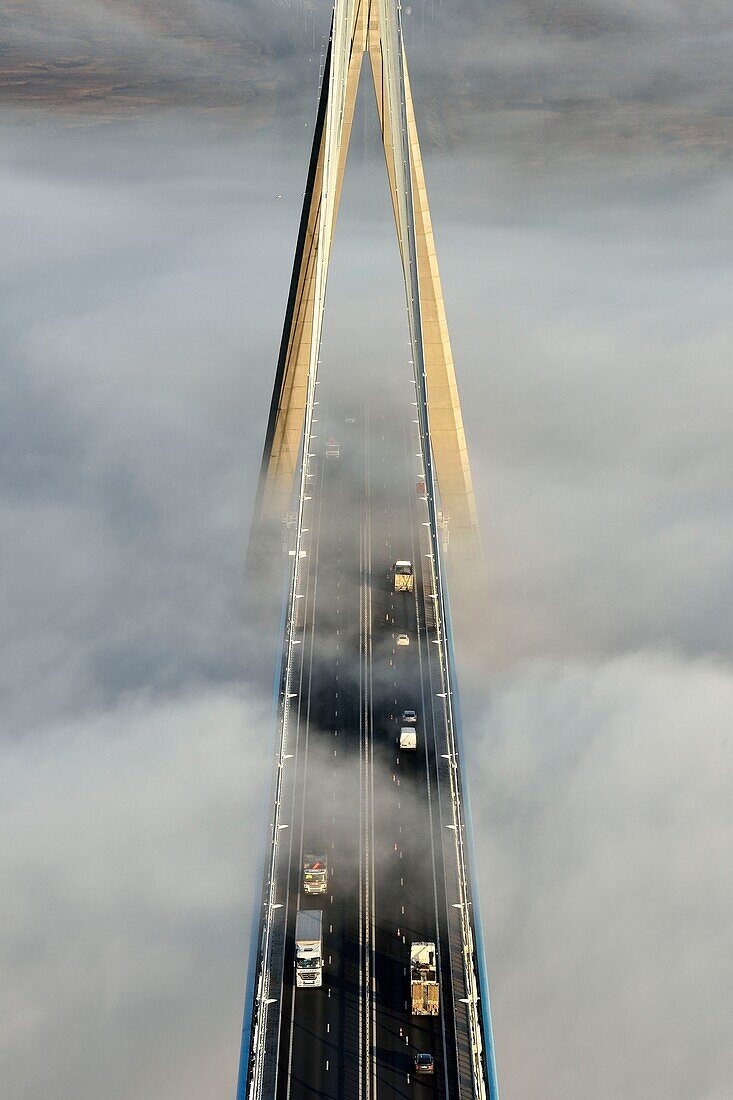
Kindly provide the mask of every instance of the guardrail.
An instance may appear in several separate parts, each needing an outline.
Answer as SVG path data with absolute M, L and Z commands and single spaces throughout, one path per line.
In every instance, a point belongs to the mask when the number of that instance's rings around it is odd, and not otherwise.
M 262 932 L 260 915 L 255 913 L 251 926 L 244 1005 L 242 1035 L 237 1082 L 236 1100 L 245 1100 L 249 1071 L 255 1001 L 255 988 L 259 972 L 260 944 Z M 273 681 L 271 713 L 271 735 L 274 743 L 275 735 L 280 733 L 280 709 L 282 678 L 282 665 L 276 665 Z M 272 640 L 274 655 L 279 651 L 284 634 L 288 607 L 289 578 L 283 575 L 278 624 Z M 265 864 L 271 857 L 265 842 L 258 864 L 257 881 L 263 883 L 260 914 L 264 904 Z M 263 804 L 263 811 L 268 810 L 273 799 L 272 792 L 267 807 Z M 273 776 L 272 789 L 276 785 Z
M 483 1026 L 484 1048 L 488 1081 L 489 1100 L 498 1100 L 499 1093 L 494 1042 L 489 983 L 483 937 L 483 925 L 478 888 L 478 877 L 474 841 L 470 794 L 470 786 L 461 768 L 459 773 L 464 807 L 465 839 L 470 877 L 469 881 L 473 918 L 472 923 L 474 935 L 476 964 L 481 1008 L 480 1022 Z M 460 761 L 464 759 L 462 725 L 460 709 L 460 696 L 456 684 L 451 696 L 454 716 L 453 729 Z M 450 605 L 449 590 L 447 586 L 443 591 L 447 615 L 446 624 L 446 647 L 452 668 L 456 664 Z
M 450 821 L 444 824 L 452 831 L 458 901 L 453 904 L 460 916 L 462 970 L 465 996 L 460 998 L 466 1005 L 468 1036 L 472 1075 L 472 1094 L 479 1100 L 498 1100 L 498 1088 L 494 1059 L 487 980 L 482 981 L 480 953 L 477 948 L 476 913 L 472 885 L 472 856 L 470 846 L 470 816 L 463 797 L 462 756 L 459 750 L 459 731 L 457 693 L 454 681 L 450 616 L 443 579 L 435 547 L 438 532 L 430 528 L 431 551 L 428 557 L 432 591 L 426 595 L 435 605 L 435 637 L 440 691 L 435 694 L 441 699 L 447 747 L 446 773 L 450 795 Z

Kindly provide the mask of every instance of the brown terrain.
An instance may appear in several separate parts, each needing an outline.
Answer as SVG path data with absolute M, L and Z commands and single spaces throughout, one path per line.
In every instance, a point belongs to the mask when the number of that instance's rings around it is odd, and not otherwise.
M 249 28 L 245 10 L 220 8 L 225 18 L 209 21 L 196 17 L 196 8 L 151 0 L 91 4 L 48 4 L 38 0 L 7 0 L 0 23 L 0 104 L 6 107 L 40 108 L 70 122 L 80 117 L 108 119 L 129 117 L 131 112 L 180 107 L 235 115 L 257 128 L 270 122 L 278 89 L 270 58 Z
M 462 0 L 441 5 L 416 0 L 404 9 L 406 34 L 425 145 L 441 150 L 463 148 L 480 154 L 490 150 L 539 170 L 550 160 L 693 156 L 696 166 L 727 162 L 733 149 L 733 6 L 710 0 L 670 0 L 666 19 L 655 0 L 626 4 L 614 0 Z M 207 0 L 98 0 L 94 4 L 41 0 L 7 0 L 0 24 L 0 103 L 18 115 L 39 109 L 67 124 L 135 117 L 151 110 L 183 108 L 258 129 L 272 122 L 278 102 L 303 93 L 303 83 L 317 62 L 330 4 L 295 0 Z

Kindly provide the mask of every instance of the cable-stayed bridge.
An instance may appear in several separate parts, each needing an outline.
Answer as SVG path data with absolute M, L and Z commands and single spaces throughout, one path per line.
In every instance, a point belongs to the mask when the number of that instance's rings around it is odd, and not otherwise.
M 274 774 L 262 890 L 245 1013 L 237 1100 L 320 1097 L 368 1100 L 419 1095 L 499 1100 L 465 781 L 447 575 L 480 570 L 480 545 L 473 492 L 406 63 L 399 7 L 394 0 L 336 0 L 264 452 L 250 556 L 259 563 L 251 572 L 285 573 L 280 621 Z M 412 387 L 402 406 L 368 399 L 349 415 L 320 399 L 318 374 L 328 269 L 363 58 L 371 67 L 406 297 Z

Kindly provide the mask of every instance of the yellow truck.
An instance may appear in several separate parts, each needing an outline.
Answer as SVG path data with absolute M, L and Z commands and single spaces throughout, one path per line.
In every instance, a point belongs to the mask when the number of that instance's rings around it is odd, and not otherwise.
M 410 967 L 412 1015 L 420 1015 L 437 1016 L 439 1012 L 439 984 L 437 978 L 437 960 L 435 944 L 430 942 L 412 942 L 411 947 Z
M 412 592 L 414 587 L 413 564 L 408 560 L 399 560 L 395 562 L 393 570 L 394 584 L 394 592 Z

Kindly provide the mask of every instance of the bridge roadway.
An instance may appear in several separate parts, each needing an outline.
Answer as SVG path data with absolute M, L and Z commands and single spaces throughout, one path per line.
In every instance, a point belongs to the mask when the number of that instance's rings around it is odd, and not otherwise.
M 273 1094 L 284 1100 L 432 1096 L 452 1098 L 472 1095 L 458 942 L 455 873 L 446 777 L 444 703 L 439 695 L 428 569 L 427 508 L 415 489 L 420 467 L 416 429 L 407 417 L 397 423 L 360 407 L 352 424 L 340 416 L 315 424 L 304 517 L 303 557 L 295 637 L 299 665 L 288 745 L 288 781 L 280 808 L 288 833 L 278 833 L 283 880 L 278 891 L 285 911 L 281 994 L 271 1008 L 269 1031 L 277 1036 L 277 1071 Z M 323 988 L 295 989 L 293 936 L 299 908 L 323 909 L 324 949 Z M 439 951 L 440 1015 L 414 1018 L 410 1013 L 409 954 L 412 940 L 435 941 Z M 326 895 L 308 896 L 302 890 L 303 853 L 311 849 L 329 853 L 329 883 Z M 418 752 L 405 754 L 398 749 L 399 719 L 404 707 L 417 710 Z M 391 567 L 398 558 L 409 558 L 415 565 L 415 592 L 393 593 Z M 430 1052 L 435 1058 L 435 1075 L 414 1077 L 415 1053 Z M 325 457 L 324 442 L 330 434 L 340 443 L 340 457 Z M 410 645 L 397 646 L 397 635 L 405 632 Z

